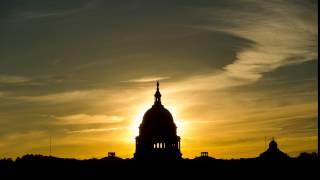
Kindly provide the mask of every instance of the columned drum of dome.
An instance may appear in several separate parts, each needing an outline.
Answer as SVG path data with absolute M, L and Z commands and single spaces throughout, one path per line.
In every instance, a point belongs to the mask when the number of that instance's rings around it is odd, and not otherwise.
M 157 89 L 155 95 L 155 101 L 153 106 L 144 114 L 142 122 L 139 127 L 139 136 L 136 137 L 136 151 L 134 155 L 134 159 L 162 159 L 160 160 L 169 159 L 181 159 L 180 144 L 180 138 L 177 134 L 177 128 L 174 122 L 173 118 L 171 114 L 161 103 L 161 94 L 159 90 L 159 82 L 157 82 Z

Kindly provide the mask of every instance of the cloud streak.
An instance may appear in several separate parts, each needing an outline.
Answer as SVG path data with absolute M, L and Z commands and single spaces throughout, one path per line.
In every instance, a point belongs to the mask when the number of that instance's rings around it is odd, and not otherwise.
M 244 1 L 244 4 L 252 3 L 259 12 L 255 11 L 242 11 L 234 7 L 229 9 L 222 9 L 210 8 L 196 9 L 203 15 L 208 17 L 209 21 L 216 22 L 223 19 L 225 23 L 221 24 L 205 25 L 195 26 L 195 28 L 203 29 L 205 31 L 219 31 L 237 36 L 246 39 L 255 43 L 252 48 L 247 48 L 238 52 L 233 62 L 227 65 L 220 71 L 209 74 L 192 77 L 181 83 L 192 85 L 183 89 L 219 89 L 250 84 L 255 82 L 262 78 L 265 73 L 273 71 L 280 67 L 317 59 L 318 58 L 317 49 L 317 39 L 318 35 L 316 18 L 317 14 L 316 9 L 313 11 L 305 7 L 298 6 L 292 2 L 286 1 L 266 1 L 262 2 Z M 299 14 L 309 14 L 309 16 L 302 16 Z
M 159 76 L 157 77 L 146 77 L 135 79 L 128 80 L 126 81 L 121 81 L 124 82 L 128 82 L 137 83 L 141 83 L 154 82 L 162 80 L 170 79 L 170 77 L 165 77 Z
M 4 84 L 17 84 L 28 83 L 32 81 L 32 79 L 28 77 L 23 76 L 11 75 L 5 75 L 1 74 L 3 75 L 0 74 L 0 85 L 1 83 Z
M 99 7 L 100 4 L 101 6 L 102 1 L 100 0 L 91 0 L 86 3 L 81 4 L 80 7 L 62 8 L 61 9 L 49 10 L 36 9 L 30 10 L 19 11 L 16 13 L 19 20 L 20 19 L 31 20 L 47 18 L 58 17 L 62 17 L 66 16 L 71 15 L 82 12 L 86 10 L 93 9 Z
M 98 128 L 86 129 L 71 131 L 68 132 L 72 134 L 75 133 L 93 133 L 102 132 L 115 131 L 119 129 L 118 127 L 114 127 L 112 128 Z
M 74 115 L 61 116 L 53 117 L 58 120 L 56 123 L 64 125 L 69 124 L 97 124 L 114 123 L 119 123 L 123 121 L 123 118 L 120 116 L 109 116 L 101 114 L 94 115 L 82 114 L 72 114 Z
M 95 90 L 76 90 L 63 92 L 53 93 L 45 95 L 29 96 L 19 96 L 15 97 L 16 99 L 31 102 L 40 102 L 59 103 L 63 103 L 76 101 L 80 100 L 89 99 L 93 96 L 95 97 L 96 95 L 101 94 L 101 91 L 103 90 L 99 90 L 93 89 Z

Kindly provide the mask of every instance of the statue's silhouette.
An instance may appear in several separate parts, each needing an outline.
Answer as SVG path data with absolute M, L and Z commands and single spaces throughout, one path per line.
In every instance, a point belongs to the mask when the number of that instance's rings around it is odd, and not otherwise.
M 179 159 L 181 158 L 180 145 L 180 138 L 177 134 L 177 128 L 174 122 L 173 118 L 171 114 L 161 103 L 161 94 L 159 90 L 159 82 L 157 82 L 157 89 L 155 95 L 155 101 L 153 106 L 144 114 L 142 122 L 139 128 L 139 136 L 136 137 L 136 151 L 134 155 L 134 159 L 159 159 L 163 160 L 168 159 L 168 160 Z

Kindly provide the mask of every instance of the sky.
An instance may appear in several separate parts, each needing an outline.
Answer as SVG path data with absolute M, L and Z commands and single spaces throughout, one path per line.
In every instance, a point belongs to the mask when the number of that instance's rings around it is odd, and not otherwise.
M 135 138 L 144 113 L 152 106 L 156 87 L 155 82 L 159 79 L 163 104 L 173 115 L 181 141 L 181 149 L 183 157 L 192 158 L 204 151 L 217 158 L 235 158 L 256 157 L 266 149 L 266 145 L 273 136 L 278 143 L 279 148 L 291 156 L 297 156 L 300 152 L 317 152 L 318 130 L 318 82 L 317 75 L 318 51 L 318 5 L 316 0 L 230 0 L 226 1 L 210 0 L 195 1 L 169 0 L 158 1 L 148 0 L 57 0 L 53 1 L 31 0 L 1 0 L 0 6 L 0 158 L 7 157 L 15 158 L 27 154 L 38 154 L 49 155 L 51 138 L 51 152 L 53 156 L 84 159 L 105 157 L 108 152 L 116 152 L 117 157 L 132 158 L 135 150 Z

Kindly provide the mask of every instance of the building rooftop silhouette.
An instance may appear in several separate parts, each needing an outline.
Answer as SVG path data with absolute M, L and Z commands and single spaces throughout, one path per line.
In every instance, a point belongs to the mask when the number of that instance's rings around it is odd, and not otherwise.
M 161 100 L 161 94 L 159 88 L 159 82 L 157 82 L 157 87 L 155 95 L 155 100 L 153 106 L 144 114 L 142 122 L 139 127 L 139 136 L 136 137 L 136 151 L 134 155 L 134 159 L 159 159 L 163 160 L 168 159 L 181 159 L 180 144 L 180 138 L 177 134 L 177 127 L 174 122 L 174 120 L 170 112 L 162 105 Z
M 278 147 L 277 143 L 274 139 L 273 137 L 270 143 L 269 142 L 269 147 L 265 152 L 261 153 L 259 157 L 260 159 L 273 160 L 280 160 L 289 159 L 289 156 L 285 153 L 281 151 Z

